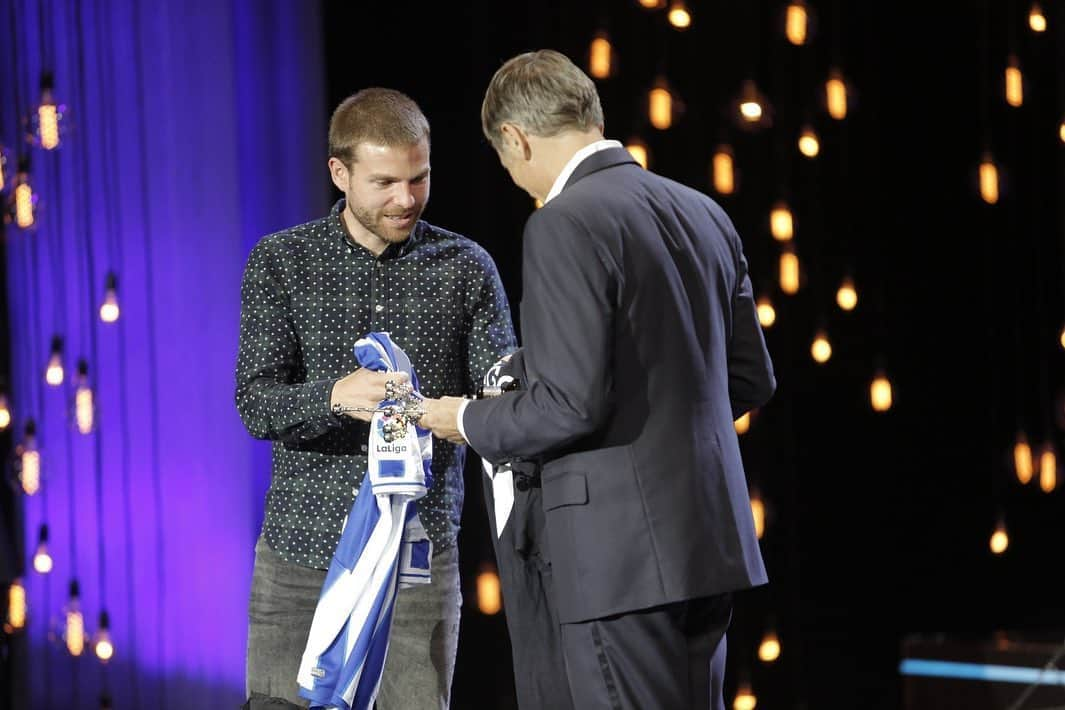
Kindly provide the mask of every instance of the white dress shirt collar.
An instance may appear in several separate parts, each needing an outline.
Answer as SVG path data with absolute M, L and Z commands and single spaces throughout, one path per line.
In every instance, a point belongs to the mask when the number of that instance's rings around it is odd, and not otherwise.
M 574 153 L 554 182 L 550 191 L 544 200 L 545 204 L 558 195 L 563 189 L 573 172 L 584 159 L 597 152 L 613 148 L 623 148 L 622 144 L 618 140 L 601 139 L 586 146 Z

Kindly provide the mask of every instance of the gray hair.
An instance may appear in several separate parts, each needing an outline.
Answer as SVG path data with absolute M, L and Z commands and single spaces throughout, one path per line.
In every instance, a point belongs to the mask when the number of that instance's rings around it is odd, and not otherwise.
M 599 95 L 593 81 L 565 55 L 553 50 L 540 50 L 515 56 L 506 62 L 494 75 L 486 92 L 481 111 L 482 127 L 487 138 L 497 149 L 501 143 L 500 126 L 506 122 L 517 124 L 533 136 L 550 137 L 568 129 L 586 131 L 603 125 L 604 121 Z

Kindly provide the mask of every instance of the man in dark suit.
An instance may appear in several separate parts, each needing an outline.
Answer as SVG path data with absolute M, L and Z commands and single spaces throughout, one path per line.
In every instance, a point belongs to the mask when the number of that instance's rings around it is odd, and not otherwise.
M 525 224 L 521 322 L 528 388 L 485 400 L 442 399 L 428 402 L 421 422 L 439 436 L 466 442 L 489 462 L 541 457 L 543 508 L 566 675 L 575 708 L 720 708 L 725 634 L 731 615 L 731 592 L 766 583 L 733 419 L 770 399 L 776 384 L 758 321 L 740 238 L 725 212 L 706 195 L 642 169 L 617 141 L 603 141 L 603 116 L 595 84 L 563 55 L 546 50 L 513 57 L 494 75 L 481 108 L 483 129 L 515 183 L 545 204 Z

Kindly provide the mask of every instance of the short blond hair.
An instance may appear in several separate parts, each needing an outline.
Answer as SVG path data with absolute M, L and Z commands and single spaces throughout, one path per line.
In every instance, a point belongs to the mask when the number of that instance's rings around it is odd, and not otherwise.
M 506 62 L 494 75 L 488 87 L 481 109 L 482 128 L 489 141 L 497 148 L 501 145 L 500 125 L 507 122 L 518 125 L 534 136 L 549 137 L 569 129 L 585 131 L 602 126 L 604 122 L 600 99 L 593 81 L 565 55 L 553 50 L 540 50 L 515 56 Z
M 361 90 L 341 102 L 332 115 L 329 128 L 329 156 L 340 160 L 349 167 L 356 159 L 356 148 L 364 141 L 391 147 L 413 146 L 423 139 L 429 141 L 430 131 L 428 121 L 416 103 L 411 98 L 400 92 L 392 89 L 374 87 Z

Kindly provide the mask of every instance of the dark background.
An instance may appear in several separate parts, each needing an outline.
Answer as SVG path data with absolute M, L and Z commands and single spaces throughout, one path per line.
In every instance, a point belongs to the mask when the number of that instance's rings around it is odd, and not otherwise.
M 1062 434 L 1052 415 L 1061 409 L 1062 351 L 1056 343 L 1063 321 L 1063 148 L 1056 131 L 1063 117 L 1064 17 L 1059 6 L 1045 6 L 1050 30 L 1039 37 L 1027 29 L 1027 3 L 811 3 L 817 30 L 808 46 L 792 47 L 782 36 L 784 2 L 689 3 L 694 23 L 684 34 L 669 27 L 664 10 L 648 11 L 631 2 L 533 3 L 431 3 L 398 17 L 393 7 L 329 3 L 326 15 L 330 107 L 365 85 L 402 89 L 420 102 L 433 127 L 433 187 L 427 219 L 479 240 L 496 258 L 516 316 L 520 290 L 520 234 L 532 201 L 510 182 L 480 132 L 479 104 L 493 71 L 515 53 L 550 46 L 585 64 L 595 31 L 605 28 L 616 50 L 618 73 L 599 83 L 609 138 L 643 137 L 651 149 L 651 169 L 710 193 L 709 162 L 715 144 L 727 140 L 735 150 L 740 189 L 721 201 L 743 235 L 756 288 L 771 293 L 779 319 L 766 334 L 780 382 L 777 395 L 742 439 L 749 476 L 768 501 L 770 517 L 763 544 L 772 584 L 739 597 L 730 639 L 730 689 L 742 675 L 752 676 L 761 707 L 898 707 L 900 642 L 910 632 L 981 638 L 996 630 L 1045 631 L 1065 627 L 1059 549 L 1065 527 L 1061 494 L 1020 487 L 1011 473 L 1011 445 L 1020 426 L 1037 445 L 1050 436 L 1060 450 Z M 501 707 L 504 624 L 467 606 L 454 693 L 456 707 Z M 774 289 L 777 248 L 768 232 L 768 207 L 781 196 L 792 204 L 805 287 L 792 298 Z M 756 134 L 738 131 L 727 113 L 742 80 L 753 76 L 773 105 L 773 127 Z M 467 580 L 489 552 L 476 470 L 470 470 L 462 552 Z M 647 125 L 644 98 L 656 74 L 665 74 L 686 108 L 672 129 L 662 132 Z M 821 108 L 818 91 L 832 64 L 840 66 L 855 92 L 847 119 L 836 123 Z M 976 167 L 984 149 L 993 150 L 1003 176 L 1002 199 L 994 207 L 982 203 L 976 188 Z M 1008 51 L 1017 52 L 1026 75 L 1026 105 L 1013 109 L 1003 102 L 1001 77 Z M 895 407 L 878 415 L 868 405 L 868 383 L 881 365 L 894 385 Z M 757 641 L 773 619 L 781 633 L 783 656 L 770 668 L 756 661 Z M 809 119 L 821 135 L 821 156 L 807 161 L 793 147 L 799 126 Z M 846 271 L 856 279 L 860 306 L 848 315 L 835 307 L 834 292 Z M 814 330 L 822 323 L 833 340 L 834 358 L 820 367 L 807 354 Z M 987 546 L 998 514 L 1006 515 L 1012 547 L 999 559 Z

